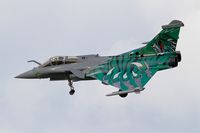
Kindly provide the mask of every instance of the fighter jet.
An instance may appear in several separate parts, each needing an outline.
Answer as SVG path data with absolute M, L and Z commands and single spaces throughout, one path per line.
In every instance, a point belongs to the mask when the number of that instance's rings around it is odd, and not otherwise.
M 106 95 L 111 96 L 118 95 L 122 97 L 126 97 L 130 93 L 134 92 L 139 93 L 145 89 L 144 87 L 148 81 L 152 78 L 155 73 L 159 71 L 177 67 L 179 62 L 181 61 L 181 55 L 180 51 L 176 51 L 177 42 L 179 37 L 180 27 L 185 26 L 182 22 L 178 20 L 174 20 L 167 25 L 163 25 L 161 30 L 153 39 L 148 42 L 144 43 L 146 45 L 142 47 L 125 53 L 114 56 L 100 56 L 97 54 L 92 55 L 72 56 L 56 56 L 51 58 L 44 63 L 40 63 L 34 60 L 27 61 L 36 63 L 39 67 L 34 68 L 15 77 L 15 78 L 32 79 L 39 79 L 48 78 L 52 81 L 63 80 L 67 80 L 70 88 L 69 94 L 72 95 L 74 94 L 75 90 L 73 86 L 73 82 L 81 81 L 86 80 L 99 80 L 105 85 L 110 85 L 115 87 L 119 89 L 119 90 Z

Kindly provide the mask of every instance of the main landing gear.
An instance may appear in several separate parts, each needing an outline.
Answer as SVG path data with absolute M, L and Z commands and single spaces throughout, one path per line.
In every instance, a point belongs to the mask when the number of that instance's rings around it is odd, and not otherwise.
M 72 95 L 75 93 L 74 86 L 73 88 L 73 83 L 71 79 L 69 79 L 68 82 L 68 84 L 70 88 L 69 94 Z

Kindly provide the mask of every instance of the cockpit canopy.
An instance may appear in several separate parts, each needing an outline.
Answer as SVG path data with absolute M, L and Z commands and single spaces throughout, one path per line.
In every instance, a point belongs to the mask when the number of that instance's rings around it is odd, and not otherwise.
M 41 67 L 45 67 L 58 65 L 67 64 L 77 63 L 78 59 L 78 57 L 74 56 L 53 56 L 55 57 L 51 57 L 48 61 L 41 65 Z

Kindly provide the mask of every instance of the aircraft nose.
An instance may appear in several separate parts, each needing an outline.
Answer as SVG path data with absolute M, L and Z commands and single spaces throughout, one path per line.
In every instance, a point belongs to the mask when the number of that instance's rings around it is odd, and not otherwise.
M 35 72 L 32 70 L 25 72 L 15 77 L 16 78 L 29 79 L 37 78 Z

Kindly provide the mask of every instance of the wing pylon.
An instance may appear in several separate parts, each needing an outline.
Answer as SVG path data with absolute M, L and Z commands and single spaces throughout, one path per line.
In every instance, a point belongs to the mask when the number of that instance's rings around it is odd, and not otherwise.
M 121 91 L 112 92 L 112 93 L 105 95 L 108 96 L 113 96 L 118 95 L 122 95 L 135 92 L 135 93 L 139 94 L 137 93 L 141 93 L 139 92 L 143 90 L 146 88 L 135 88 L 137 89 L 132 89 Z

